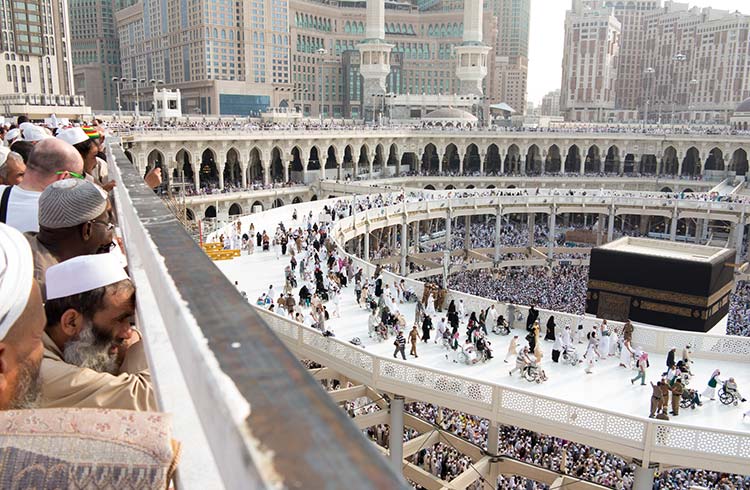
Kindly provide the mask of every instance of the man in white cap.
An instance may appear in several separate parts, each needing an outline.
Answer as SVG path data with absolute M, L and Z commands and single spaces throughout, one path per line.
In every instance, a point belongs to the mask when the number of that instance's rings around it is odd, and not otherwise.
M 26 170 L 26 166 L 21 155 L 7 148 L 0 146 L 0 185 L 19 185 L 23 179 Z
M 8 186 L 0 185 L 0 223 L 5 223 L 23 232 L 30 231 L 34 232 L 38 231 L 38 201 L 43 190 L 53 182 L 68 178 L 83 178 L 83 161 L 78 151 L 68 143 L 54 138 L 50 138 L 39 142 L 34 147 L 29 156 L 25 175 L 21 183 L 17 186 Z
M 32 249 L 34 260 L 34 276 L 40 286 L 43 298 L 46 298 L 45 278 L 46 270 L 51 266 L 77 256 L 111 252 L 113 241 L 113 228 L 111 206 L 104 191 L 94 183 L 78 179 L 67 179 L 55 182 L 46 188 L 39 199 L 39 233 L 30 232 L 26 234 Z
M 39 371 L 43 350 L 41 339 L 46 321 L 38 286 L 32 277 L 33 267 L 31 251 L 25 238 L 16 230 L 6 225 L 0 224 L 0 410 L 34 408 L 39 398 Z
M 23 140 L 32 142 L 36 143 L 45 139 L 53 138 L 52 136 L 46 129 L 42 127 L 29 122 L 24 122 L 19 126 Z
M 150 374 L 139 333 L 131 327 L 135 310 L 135 290 L 117 258 L 111 254 L 77 256 L 47 269 L 47 301 L 45 305 L 47 324 L 43 337 L 44 353 L 41 370 L 42 390 L 42 407 L 80 407 L 143 410 L 157 410 Z

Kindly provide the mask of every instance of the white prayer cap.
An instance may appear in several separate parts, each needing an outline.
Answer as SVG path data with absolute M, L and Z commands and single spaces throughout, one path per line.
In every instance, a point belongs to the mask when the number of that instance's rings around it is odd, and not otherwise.
M 35 125 L 31 123 L 22 123 L 20 127 L 23 135 L 23 140 L 33 142 L 35 142 L 52 137 L 45 129 L 39 126 Z
M 119 282 L 128 278 L 118 258 L 112 254 L 104 253 L 105 254 L 87 255 L 79 256 L 49 267 L 46 272 L 46 284 L 47 300 L 62 298 L 90 291 Z
M 10 146 L 13 142 L 21 136 L 21 132 L 19 128 L 13 128 L 7 132 L 4 138 L 5 142 Z
M 22 234 L 10 226 L 0 223 L 0 340 L 3 340 L 5 336 L 24 311 L 28 302 L 33 282 L 33 262 L 32 253 L 28 242 Z
M 66 142 L 72 145 L 75 145 L 89 140 L 89 138 L 81 127 L 70 127 L 58 131 L 56 138 Z
M 2 166 L 5 162 L 7 158 L 7 157 L 11 150 L 7 147 L 3 146 L 0 146 L 0 166 Z

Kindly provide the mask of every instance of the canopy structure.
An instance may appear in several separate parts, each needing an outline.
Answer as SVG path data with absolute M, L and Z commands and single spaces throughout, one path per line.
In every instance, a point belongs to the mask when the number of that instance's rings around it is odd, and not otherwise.
M 422 117 L 422 121 L 429 125 L 442 126 L 449 127 L 453 126 L 458 127 L 475 126 L 478 120 L 476 116 L 464 110 L 455 108 L 442 108 L 431 112 Z
M 503 102 L 503 103 L 494 104 L 490 105 L 490 109 L 493 110 L 497 110 L 510 113 L 516 113 L 517 111 L 507 104 Z

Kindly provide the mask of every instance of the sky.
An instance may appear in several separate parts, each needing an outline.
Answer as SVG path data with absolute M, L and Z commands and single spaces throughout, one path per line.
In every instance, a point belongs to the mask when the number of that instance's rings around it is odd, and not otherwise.
M 528 100 L 538 105 L 545 94 L 560 88 L 561 81 L 565 14 L 571 5 L 571 0 L 531 0 L 531 15 L 529 59 Z M 732 11 L 738 10 L 746 14 L 750 14 L 750 2 L 746 0 L 690 0 L 682 3 L 688 3 L 692 6 L 709 7 Z

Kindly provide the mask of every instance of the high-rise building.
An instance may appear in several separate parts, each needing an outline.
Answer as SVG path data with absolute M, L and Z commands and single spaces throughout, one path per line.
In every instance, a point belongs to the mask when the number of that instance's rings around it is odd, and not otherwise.
M 74 96 L 74 84 L 72 66 L 67 0 L 26 0 L 22 1 L 0 0 L 0 49 L 2 53 L 0 61 L 0 106 L 6 114 L 30 112 L 35 116 L 56 112 L 60 115 L 80 115 L 84 100 Z
M 615 109 L 617 70 L 621 28 L 620 22 L 614 17 L 612 9 L 603 6 L 602 2 L 594 1 L 573 0 L 572 9 L 566 13 L 565 28 L 565 47 L 563 59 L 560 109 L 567 120 L 590 122 L 603 122 L 609 119 L 611 111 Z
M 717 122 L 726 123 L 738 104 L 750 95 L 750 17 L 736 12 L 721 11 L 711 8 L 689 8 L 688 4 L 667 2 L 664 7 L 645 16 L 645 34 L 644 65 L 654 71 L 641 86 L 644 100 L 650 100 L 650 119 L 664 122 L 681 121 Z
M 560 98 L 561 94 L 560 90 L 556 90 L 546 94 L 542 100 L 540 111 L 540 115 L 545 116 L 560 116 Z
M 95 110 L 117 110 L 117 95 L 116 86 L 112 78 L 121 76 L 120 67 L 120 54 L 114 16 L 115 4 L 114 0 L 69 0 L 69 9 L 73 71 L 76 94 L 84 96 L 88 105 Z
M 123 84 L 122 94 L 130 109 L 139 100 L 141 110 L 151 110 L 150 79 L 163 80 L 168 88 L 181 89 L 183 111 L 190 114 L 255 115 L 267 107 L 288 99 L 291 90 L 289 69 L 290 59 L 290 44 L 288 8 L 288 0 L 200 0 L 192 3 L 160 0 L 144 0 L 117 11 L 116 16 L 122 64 L 122 78 L 139 82 Z M 329 23 L 321 19 L 316 28 L 329 29 Z

